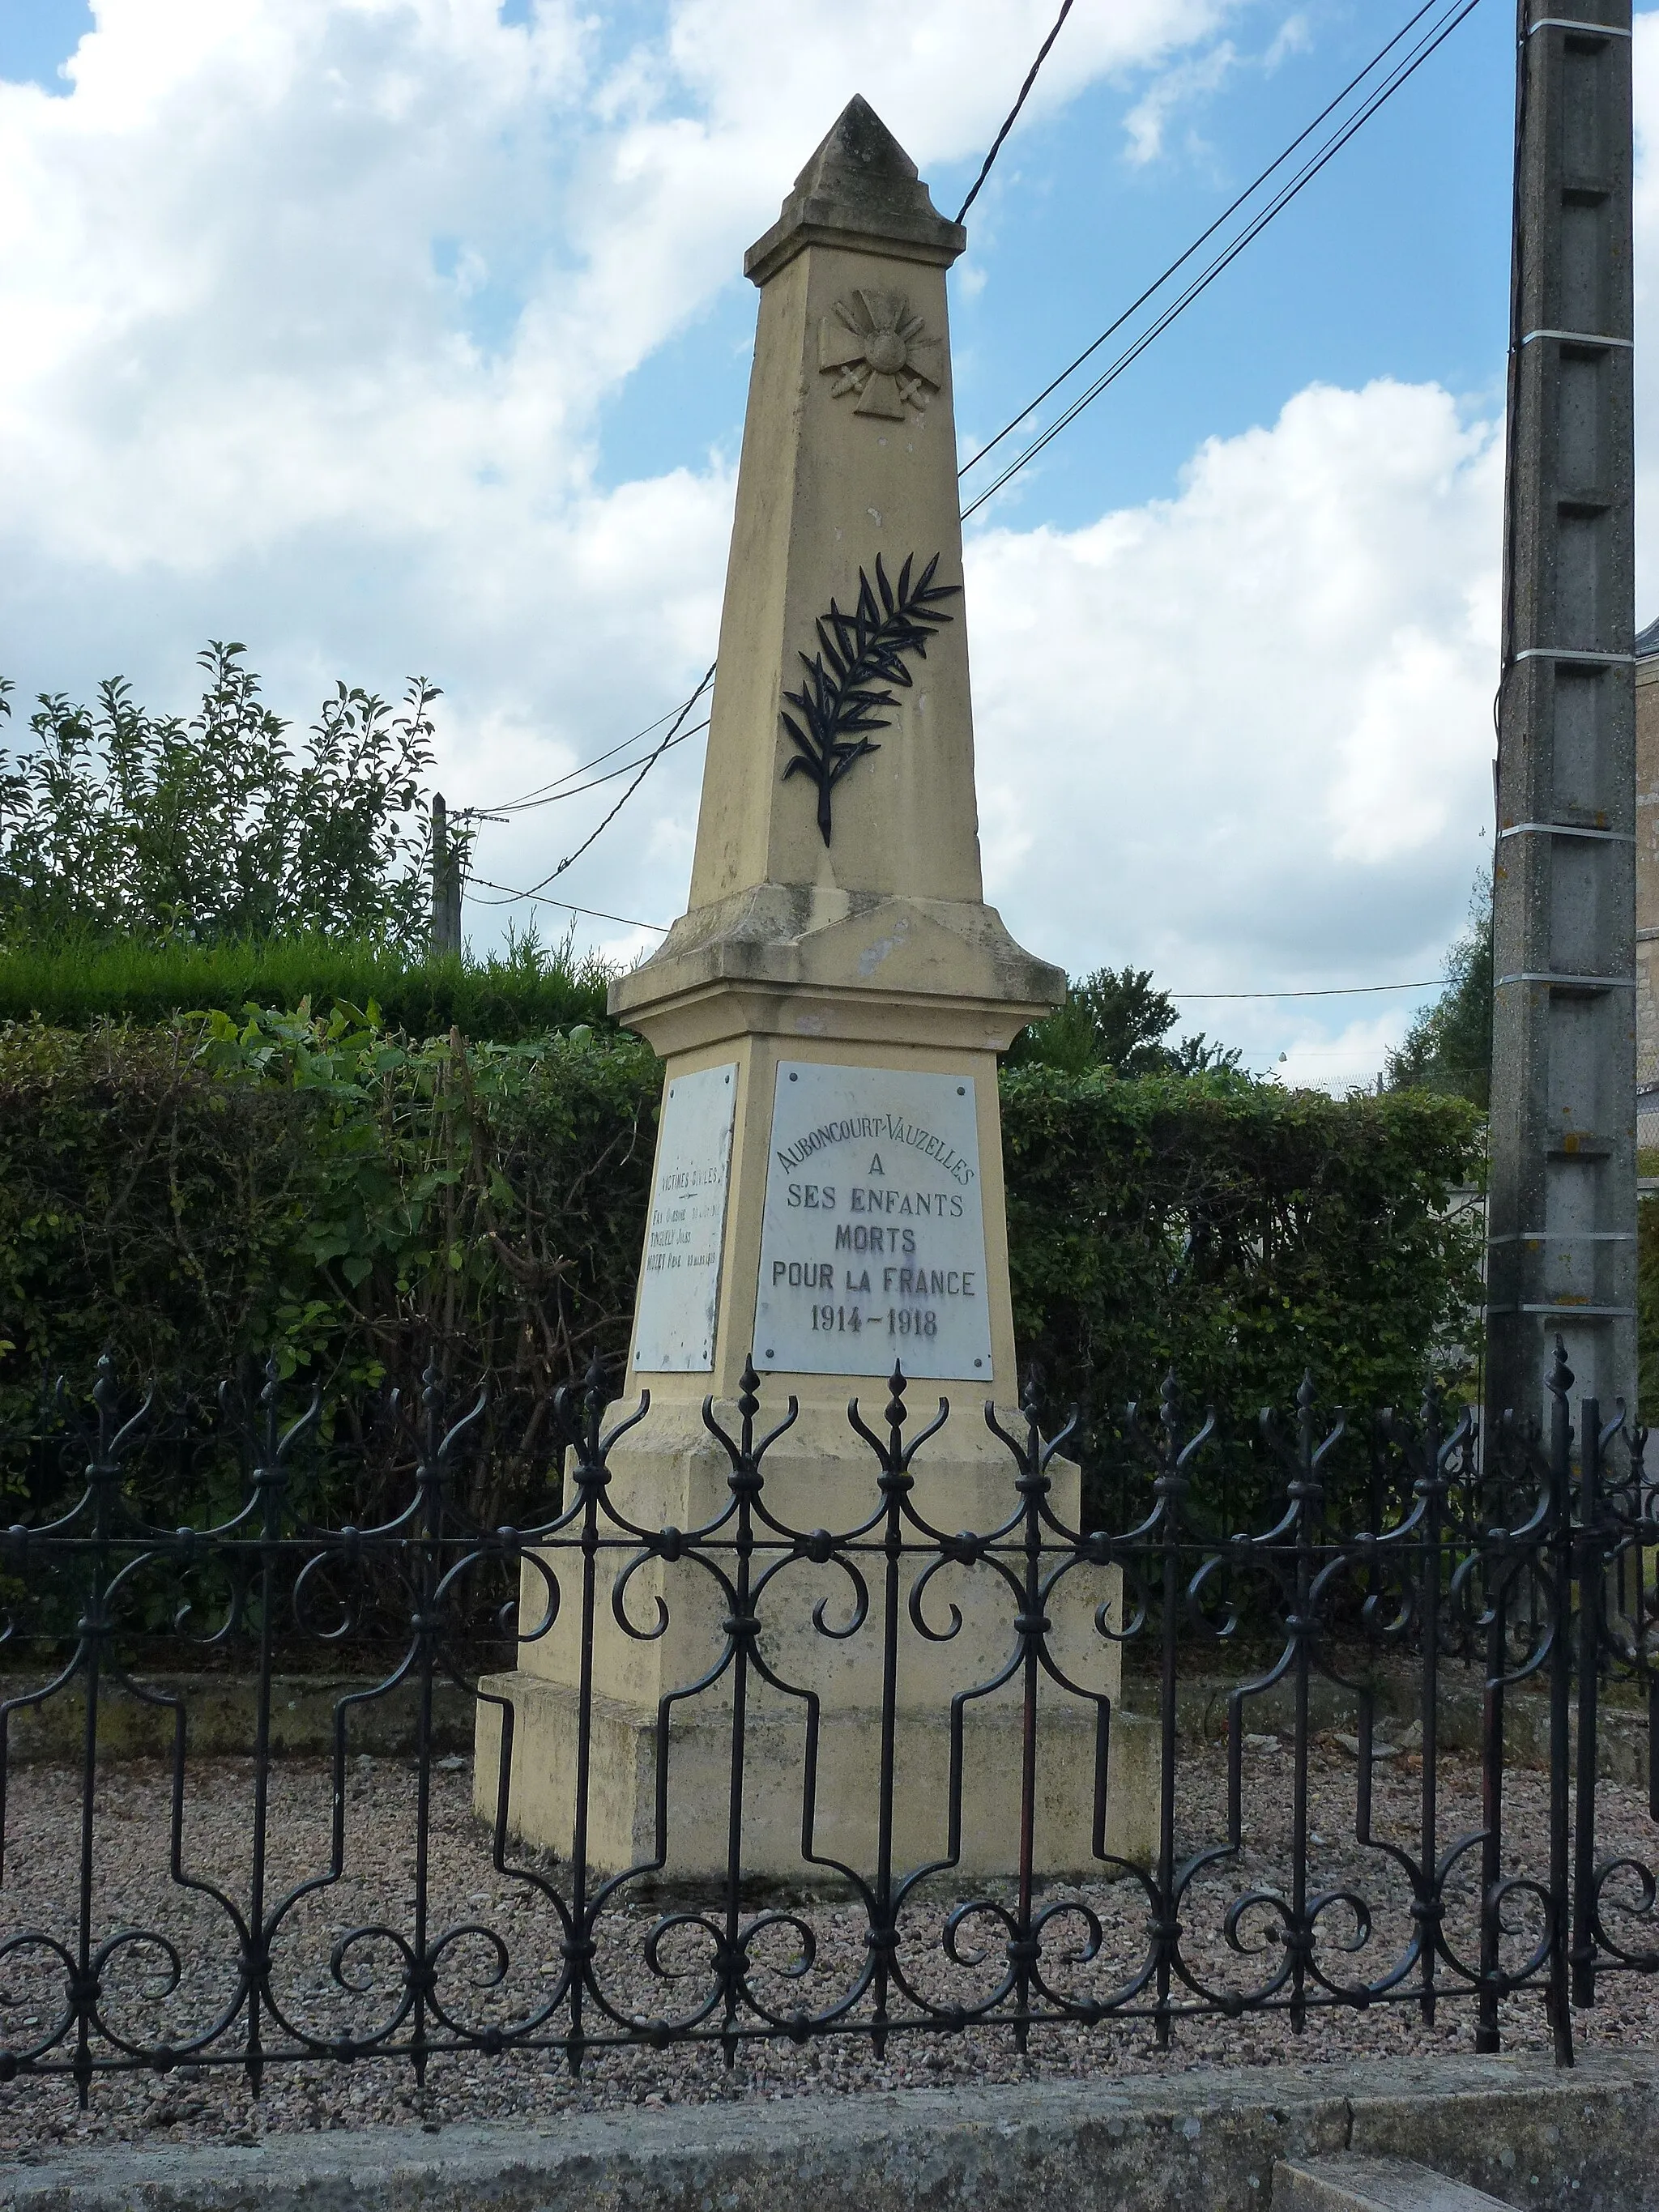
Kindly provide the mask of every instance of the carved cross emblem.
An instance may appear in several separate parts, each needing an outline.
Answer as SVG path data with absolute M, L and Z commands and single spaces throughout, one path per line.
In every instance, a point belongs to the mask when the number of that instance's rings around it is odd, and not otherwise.
M 942 381 L 943 340 L 925 337 L 923 318 L 911 313 L 905 296 L 860 288 L 837 304 L 834 316 L 820 319 L 820 372 L 836 375 L 831 397 L 857 393 L 856 414 L 902 420 L 907 407 L 923 410 Z

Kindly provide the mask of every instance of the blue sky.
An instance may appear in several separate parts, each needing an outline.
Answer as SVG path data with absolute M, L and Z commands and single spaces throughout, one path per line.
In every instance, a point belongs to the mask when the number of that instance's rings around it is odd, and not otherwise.
M 279 707 L 301 720 L 336 672 L 389 690 L 417 665 L 446 686 L 443 776 L 453 801 L 486 803 L 558 774 L 672 705 L 712 656 L 755 310 L 740 259 L 845 97 L 865 92 L 920 161 L 940 206 L 952 212 L 1052 14 L 1051 0 L 963 0 L 945 25 L 853 0 L 649 0 L 584 12 L 541 0 L 0 0 L 0 284 L 11 358 L 0 367 L 0 458 L 15 492 L 0 521 L 0 662 L 22 690 L 82 690 L 120 667 L 156 702 L 187 703 L 192 650 L 207 635 L 246 637 Z M 988 889 L 1024 942 L 1075 969 L 1133 960 L 1177 989 L 1317 989 L 1435 975 L 1487 848 L 1512 94 L 1512 10 L 1488 0 L 1205 298 L 974 525 L 968 559 Z M 969 443 L 1003 422 L 1182 247 L 1412 12 L 1410 0 L 1080 0 L 975 214 L 951 296 L 959 428 Z M 1419 999 L 1192 1004 L 1189 1019 L 1294 1079 L 1364 1080 Z M 565 881 L 583 904 L 665 921 L 684 904 L 699 763 L 686 746 Z M 593 825 L 603 793 L 485 831 L 477 866 L 500 883 L 532 883 Z M 626 958 L 649 938 L 586 921 L 580 931 Z M 1659 69 L 1643 19 L 1638 97 Z M 468 927 L 483 944 L 506 916 L 477 905 Z
M 1017 520 L 1077 526 L 1113 507 L 1168 494 L 1198 442 L 1272 419 L 1286 398 L 1314 380 L 1357 386 L 1377 376 L 1437 380 L 1484 409 L 1498 399 L 1507 330 L 1507 264 L 1512 106 L 1512 10 L 1488 0 L 1217 285 L 1066 436 L 1038 477 L 1015 495 Z M 1172 103 L 1162 154 L 1138 163 L 1125 159 L 1126 118 L 1146 100 L 1145 82 L 1093 85 L 1059 112 L 1017 129 L 975 209 L 953 302 L 953 351 L 961 429 L 969 442 L 1000 427 L 1203 229 L 1371 56 L 1415 3 L 1316 5 L 1240 11 L 1235 61 L 1210 92 L 1196 88 Z M 613 481 L 686 459 L 689 440 L 737 450 L 755 313 L 751 289 L 734 276 L 703 314 L 627 380 L 606 407 L 604 467 Z M 979 167 L 977 155 L 931 170 L 936 203 L 954 213 Z

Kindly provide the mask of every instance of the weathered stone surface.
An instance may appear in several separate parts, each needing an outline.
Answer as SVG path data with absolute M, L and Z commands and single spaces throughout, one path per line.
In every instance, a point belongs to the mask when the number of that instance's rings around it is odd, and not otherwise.
M 823 240 L 879 247 L 898 257 L 947 265 L 963 252 L 967 236 L 960 225 L 939 215 L 915 166 L 864 98 L 855 94 L 800 172 L 776 222 L 745 255 L 744 271 L 756 283 L 763 283 L 806 245 Z
M 1347 2152 L 1410 2158 L 1532 2212 L 1650 2212 L 1659 2202 L 1659 2061 L 1647 2056 L 1596 2059 L 1563 2073 L 1533 2060 L 1438 2058 L 1346 2069 L 1200 2070 L 1165 2079 L 696 2107 L 577 2120 L 540 2130 L 369 2130 L 353 2136 L 276 2137 L 255 2148 L 91 2153 L 0 2176 L 0 2212 L 1025 2212 L 1050 2204 L 1074 2212 L 1263 2212 L 1286 2201 L 1274 2191 L 1274 2169 Z

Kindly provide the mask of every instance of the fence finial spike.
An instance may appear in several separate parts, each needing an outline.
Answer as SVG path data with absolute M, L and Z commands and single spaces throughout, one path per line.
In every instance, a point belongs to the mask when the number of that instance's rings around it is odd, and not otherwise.
M 889 1382 L 890 1399 L 884 1415 L 890 1428 L 902 1426 L 907 1416 L 904 1396 L 908 1383 L 901 1363 L 896 1358 Z

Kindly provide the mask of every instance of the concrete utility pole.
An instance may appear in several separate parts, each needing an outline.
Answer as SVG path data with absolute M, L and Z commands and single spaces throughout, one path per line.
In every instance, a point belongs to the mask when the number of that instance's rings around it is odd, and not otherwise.
M 459 954 L 461 949 L 461 881 L 459 866 L 449 835 L 446 802 L 441 793 L 434 793 L 431 811 L 432 850 L 432 913 L 430 942 L 433 954 Z
M 1632 0 L 1519 0 L 1515 235 L 1510 360 L 1503 670 L 1499 706 L 1486 1413 L 1541 1413 L 1545 1367 L 1554 1334 L 1564 1334 L 1579 1393 L 1634 1404 L 1636 1382 L 1633 513 Z

